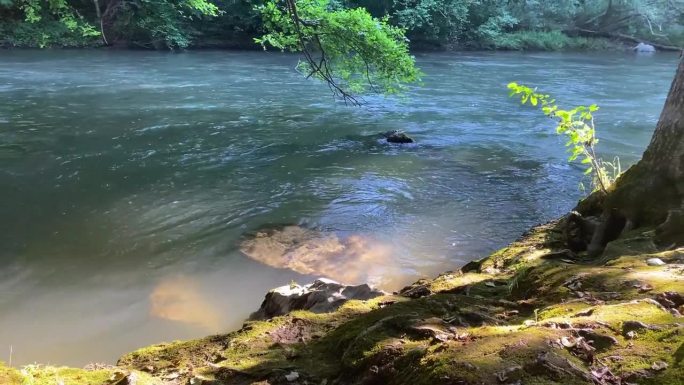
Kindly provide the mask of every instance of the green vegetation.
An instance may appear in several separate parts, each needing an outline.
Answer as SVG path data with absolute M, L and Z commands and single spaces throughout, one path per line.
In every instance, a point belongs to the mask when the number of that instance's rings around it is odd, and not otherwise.
M 568 161 L 572 162 L 581 157 L 581 163 L 586 165 L 585 175 L 592 175 L 591 183 L 594 190 L 599 190 L 605 193 L 620 173 L 619 158 L 612 163 L 605 162 L 596 155 L 595 148 L 599 141 L 596 135 L 593 113 L 600 108 L 595 104 L 587 106 L 578 106 L 570 110 L 560 109 L 555 100 L 550 95 L 537 92 L 537 90 L 514 82 L 508 84 L 511 96 L 519 96 L 523 105 L 528 103 L 535 107 L 539 107 L 545 115 L 557 120 L 556 133 L 560 135 L 565 135 L 568 139 L 565 145 L 570 153 Z M 607 171 L 609 166 L 613 172 Z
M 7 385 L 122 385 L 126 384 L 149 385 L 159 385 L 163 384 L 162 380 L 154 378 L 146 373 L 139 371 L 126 370 L 112 366 L 102 365 L 89 365 L 93 368 L 83 369 L 38 365 L 29 365 L 25 366 L 20 369 L 16 369 L 5 366 L 4 363 L 0 362 L 0 384 Z
M 586 37 L 571 37 L 558 30 L 552 31 L 520 31 L 501 34 L 492 39 L 487 40 L 482 43 L 485 48 L 489 48 L 501 50 L 550 51 L 573 50 L 586 50 L 595 51 L 615 49 L 615 44 L 606 39 Z
M 45 47 L 52 46 L 80 46 L 108 44 L 124 41 L 131 45 L 153 48 L 186 48 L 190 43 L 192 31 L 190 25 L 203 17 L 217 16 L 220 12 L 216 5 L 206 0 L 172 0 L 150 1 L 97 0 L 90 2 L 63 0 L 2 0 L 0 4 L 0 28 L 4 33 L 5 39 L 2 43 L 9 46 Z
M 413 48 L 506 49 L 518 50 L 605 49 L 608 45 L 606 38 L 632 45 L 642 40 L 659 44 L 664 47 L 684 45 L 684 27 L 682 23 L 684 1 L 626 0 L 511 0 L 334 0 L 322 2 L 300 0 L 288 2 L 306 11 L 331 10 L 336 17 L 352 17 L 358 8 L 365 9 L 372 16 L 383 21 L 386 30 L 391 26 L 404 28 Z M 284 8 L 288 0 L 161 0 L 157 1 L 135 0 L 0 0 L 0 30 L 4 37 L 0 45 L 26 47 L 117 45 L 162 49 L 193 47 L 258 47 L 252 40 L 271 30 L 275 15 L 271 12 L 263 13 L 273 5 Z
M 419 73 L 415 66 L 413 57 L 409 55 L 408 46 L 402 29 L 389 25 L 386 19 L 381 20 L 374 18 L 363 8 L 350 9 L 331 6 L 329 0 L 314 0 L 286 1 L 285 7 L 281 8 L 276 0 L 271 0 L 260 8 L 265 22 L 266 34 L 255 40 L 264 47 L 271 46 L 278 49 L 304 53 L 305 60 L 299 62 L 298 69 L 309 77 L 315 77 L 327 82 L 334 93 L 353 103 L 358 103 L 353 94 L 369 92 L 392 93 L 399 91 L 402 84 L 418 80 Z

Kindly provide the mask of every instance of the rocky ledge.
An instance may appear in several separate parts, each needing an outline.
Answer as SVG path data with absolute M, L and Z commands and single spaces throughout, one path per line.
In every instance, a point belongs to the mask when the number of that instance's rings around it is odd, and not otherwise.
M 324 278 L 319 278 L 309 285 L 301 286 L 295 283 L 277 288 L 268 292 L 258 311 L 250 315 L 250 320 L 262 320 L 284 315 L 296 310 L 307 310 L 314 313 L 324 313 L 334 311 L 349 300 L 367 300 L 388 294 L 365 284 L 354 286 L 344 285 L 332 280 Z
M 446 385 L 505 384 L 684 384 L 684 248 L 675 246 L 660 249 L 654 241 L 656 229 L 638 228 L 609 243 L 599 258 L 572 250 L 578 236 L 568 229 L 573 221 L 571 216 L 534 228 L 519 240 L 488 257 L 432 279 L 423 279 L 394 295 L 375 292 L 370 287 L 357 287 L 353 296 L 349 288 L 326 280 L 304 287 L 294 286 L 271 291 L 255 319 L 288 312 L 270 319 L 247 321 L 239 331 L 195 340 L 155 345 L 124 355 L 115 366 L 84 369 L 29 367 L 21 371 L 0 367 L 0 383 L 13 385 L 30 384 L 200 385 L 244 384 L 261 385 L 298 384 L 442 384 Z

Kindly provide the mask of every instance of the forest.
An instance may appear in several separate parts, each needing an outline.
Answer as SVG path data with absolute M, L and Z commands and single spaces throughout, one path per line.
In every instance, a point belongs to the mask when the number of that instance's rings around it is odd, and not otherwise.
M 330 9 L 364 7 L 375 17 L 386 18 L 392 25 L 405 29 L 413 49 L 540 50 L 586 49 L 596 50 L 614 47 L 616 42 L 633 45 L 637 42 L 644 41 L 668 47 L 680 47 L 684 41 L 684 3 L 680 0 L 384 0 L 380 1 L 334 0 L 325 3 Z M 262 1 L 227 0 L 1 0 L 0 5 L 0 45 L 8 47 L 85 47 L 108 46 L 151 49 L 214 48 L 259 48 L 252 40 L 261 34 L 264 26 L 261 14 Z

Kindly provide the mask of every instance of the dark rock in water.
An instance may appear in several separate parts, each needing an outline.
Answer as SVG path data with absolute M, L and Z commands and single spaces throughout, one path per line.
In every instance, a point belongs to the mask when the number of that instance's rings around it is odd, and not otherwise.
M 392 143 L 414 143 L 414 140 L 410 137 L 404 133 L 397 130 L 393 130 L 385 132 L 381 135 L 386 138 L 387 142 Z
M 330 279 L 319 278 L 311 284 L 303 286 L 295 284 L 279 287 L 268 292 L 258 311 L 251 314 L 250 319 L 255 320 L 269 319 L 277 316 L 284 315 L 295 310 L 308 310 L 315 313 L 323 313 L 333 311 L 349 300 L 366 300 L 385 295 L 383 291 L 373 288 L 366 284 L 355 286 L 344 285 Z

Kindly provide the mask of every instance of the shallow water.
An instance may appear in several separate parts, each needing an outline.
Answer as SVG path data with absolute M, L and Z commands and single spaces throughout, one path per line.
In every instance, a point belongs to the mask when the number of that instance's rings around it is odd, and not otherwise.
M 384 256 L 339 268 L 361 272 L 393 289 L 419 276 L 455 268 L 513 240 L 531 225 L 549 220 L 569 210 L 580 196 L 581 168 L 566 164 L 562 139 L 553 134 L 550 121 L 508 99 L 505 84 L 516 79 L 556 95 L 561 104 L 598 103 L 599 149 L 606 159 L 619 154 L 624 167 L 638 159 L 650 137 L 674 73 L 675 55 L 467 53 L 418 55 L 425 78 L 402 98 L 369 98 L 366 108 L 351 108 L 332 101 L 325 86 L 303 79 L 293 71 L 295 57 L 268 53 L 220 52 L 167 53 L 83 50 L 79 51 L 1 51 L 0 59 L 0 359 L 18 364 L 33 362 L 79 365 L 95 361 L 113 363 L 120 354 L 154 342 L 201 336 L 234 328 L 258 306 L 266 289 L 295 280 L 305 283 L 314 277 L 261 265 L 238 251 L 242 234 L 272 224 L 298 223 L 331 232 L 340 237 L 363 236 Z M 394 129 L 405 130 L 419 142 L 414 146 L 392 146 L 378 140 L 376 133 Z

